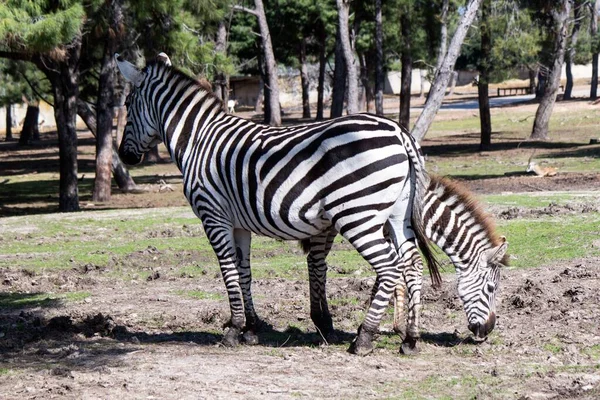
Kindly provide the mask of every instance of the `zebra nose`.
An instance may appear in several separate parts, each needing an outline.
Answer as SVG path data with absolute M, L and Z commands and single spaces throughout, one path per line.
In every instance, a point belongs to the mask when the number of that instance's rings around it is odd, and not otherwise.
M 141 161 L 141 157 L 129 152 L 127 152 L 120 150 L 119 152 L 119 156 L 124 163 L 128 165 L 135 165 L 140 163 Z
M 493 311 L 488 318 L 488 319 L 483 325 L 478 322 L 470 323 L 468 328 L 476 337 L 481 338 L 485 338 L 490 333 L 491 333 L 495 326 L 496 318 L 495 314 Z

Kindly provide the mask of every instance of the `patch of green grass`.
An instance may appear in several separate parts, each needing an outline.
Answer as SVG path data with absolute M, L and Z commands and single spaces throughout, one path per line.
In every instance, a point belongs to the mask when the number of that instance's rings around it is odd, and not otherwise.
M 195 299 L 206 300 L 215 300 L 222 301 L 226 298 L 223 294 L 219 293 L 209 292 L 194 290 L 177 290 L 173 292 L 179 296 L 186 297 Z
M 593 359 L 600 361 L 600 344 L 596 344 L 588 347 L 585 347 L 581 352 L 587 355 L 588 355 Z
M 0 308 L 16 308 L 39 307 L 47 307 L 59 305 L 63 301 L 71 302 L 80 301 L 92 295 L 88 292 L 69 292 L 60 294 L 48 293 L 0 293 Z
M 565 205 L 573 201 L 582 202 L 596 203 L 599 199 L 598 195 L 592 195 L 584 193 L 542 193 L 528 193 L 527 195 L 519 194 L 503 194 L 485 195 L 480 198 L 483 203 L 509 207 L 536 208 L 548 207 L 550 204 Z
M 506 221 L 498 221 L 499 232 L 507 237 L 511 259 L 510 263 L 512 267 L 520 268 L 525 267 L 535 267 L 553 262 L 585 257 L 600 255 L 600 249 L 593 246 L 592 242 L 600 236 L 600 213 L 588 213 L 584 215 L 564 215 L 533 219 L 522 218 Z
M 556 354 L 560 353 L 563 349 L 562 345 L 555 343 L 546 343 L 542 346 L 544 350 L 556 355 Z
M 0 376 L 12 375 L 14 372 L 15 371 L 9 368 L 0 368 Z

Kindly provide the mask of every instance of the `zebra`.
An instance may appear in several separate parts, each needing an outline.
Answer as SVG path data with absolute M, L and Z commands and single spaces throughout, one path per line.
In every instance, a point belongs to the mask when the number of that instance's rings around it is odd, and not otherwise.
M 426 237 L 434 242 L 453 262 L 458 278 L 458 293 L 466 312 L 469 330 L 478 338 L 484 338 L 494 329 L 496 318 L 495 310 L 496 302 L 496 294 L 499 288 L 500 270 L 508 261 L 506 237 L 497 235 L 492 219 L 483 210 L 473 195 L 462 185 L 447 178 L 431 175 L 429 186 L 424 198 L 423 221 Z M 416 249 L 412 249 L 410 256 L 413 260 L 404 269 L 404 278 L 395 289 L 394 298 L 394 331 L 403 332 L 400 327 L 404 309 L 405 294 L 408 294 L 408 317 L 401 352 L 411 354 L 418 352 L 420 298 L 423 266 L 421 260 L 416 254 Z M 430 268 L 434 287 L 441 283 L 437 269 Z
M 287 127 L 272 127 L 259 124 L 225 113 L 222 102 L 192 78 L 161 60 L 149 63 L 141 71 L 115 54 L 118 68 L 133 87 L 127 101 L 128 119 L 118 153 L 126 164 L 137 164 L 148 149 L 163 141 L 183 176 L 184 193 L 197 217 L 201 220 L 208 239 L 217 257 L 229 299 L 231 318 L 222 341 L 225 346 L 236 346 L 241 339 L 252 344 L 259 342 L 256 332 L 258 321 L 251 294 L 250 247 L 252 233 L 284 240 L 307 240 L 311 317 L 317 328 L 326 338 L 334 333 L 325 293 L 325 276 L 324 251 L 332 237 L 340 233 L 374 269 L 378 280 L 370 307 L 349 350 L 361 356 L 372 352 L 372 340 L 407 262 L 403 253 L 415 240 L 423 246 L 425 258 L 432 256 L 423 233 L 421 210 L 428 179 L 420 147 L 413 138 L 394 121 L 370 114 L 358 114 L 310 124 Z M 392 241 L 385 240 L 384 225 Z

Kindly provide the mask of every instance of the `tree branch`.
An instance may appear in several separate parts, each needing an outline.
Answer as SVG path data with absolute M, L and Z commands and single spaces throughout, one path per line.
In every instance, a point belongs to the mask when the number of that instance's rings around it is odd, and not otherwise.
M 233 5 L 232 8 L 235 11 L 241 11 L 246 12 L 255 16 L 256 17 L 258 17 L 258 15 L 256 11 L 252 9 L 239 5 Z

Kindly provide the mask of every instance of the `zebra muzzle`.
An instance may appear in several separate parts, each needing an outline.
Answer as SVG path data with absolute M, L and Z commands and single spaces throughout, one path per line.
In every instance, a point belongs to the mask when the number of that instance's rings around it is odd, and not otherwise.
M 477 322 L 469 324 L 468 328 L 474 335 L 476 337 L 481 339 L 487 337 L 488 334 L 491 333 L 495 326 L 496 318 L 495 313 L 492 312 L 489 317 L 487 321 L 483 324 Z

